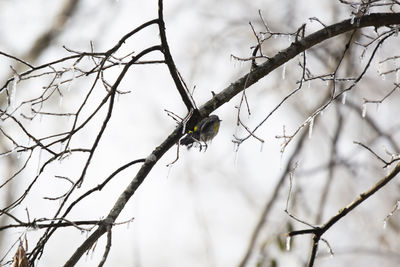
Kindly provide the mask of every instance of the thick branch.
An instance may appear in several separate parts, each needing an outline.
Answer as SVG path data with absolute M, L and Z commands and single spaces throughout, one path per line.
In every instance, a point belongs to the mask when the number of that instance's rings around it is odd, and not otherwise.
M 83 254 L 107 231 L 107 226 L 115 221 L 123 209 L 130 198 L 135 193 L 137 189 L 145 179 L 152 168 L 156 163 L 176 142 L 182 134 L 182 127 L 178 127 L 170 136 L 147 157 L 145 162 L 140 169 L 135 177 L 124 191 L 120 196 L 111 210 L 104 222 L 108 222 L 98 226 L 100 227 L 87 238 L 84 242 L 75 252 L 64 266 L 74 266 Z
M 204 116 L 207 115 L 231 99 L 244 89 L 249 87 L 274 70 L 306 50 L 326 40 L 354 29 L 372 26 L 377 27 L 400 24 L 400 13 L 377 13 L 357 18 L 357 23 L 352 23 L 350 19 L 335 24 L 322 29 L 296 42 L 294 42 L 286 49 L 282 51 L 264 63 L 255 68 L 249 73 L 239 79 L 217 94 L 200 108 L 200 114 Z
M 293 43 L 286 49 L 235 82 L 214 97 L 201 107 L 200 112 L 201 116 L 206 116 L 228 101 L 241 91 L 253 84 L 272 71 L 302 52 L 309 48 L 330 38 L 351 30 L 364 27 L 373 26 L 377 27 L 387 25 L 400 24 L 400 14 L 387 13 L 383 14 L 374 14 L 360 18 L 359 23 L 351 23 L 350 19 L 325 28 L 312 34 L 297 42 Z M 153 167 L 162 156 L 167 151 L 175 144 L 182 135 L 182 127 L 177 127 L 170 136 L 148 156 L 145 162 L 135 177 L 120 196 L 105 220 L 106 223 L 101 225 L 75 252 L 64 266 L 74 266 L 81 257 L 107 230 L 106 225 L 112 224 L 122 211 L 128 201 L 136 191 Z M 162 1 L 159 0 L 160 7 L 159 8 L 162 12 Z M 177 70 L 170 70 L 171 74 Z M 398 166 L 400 172 L 400 162 Z

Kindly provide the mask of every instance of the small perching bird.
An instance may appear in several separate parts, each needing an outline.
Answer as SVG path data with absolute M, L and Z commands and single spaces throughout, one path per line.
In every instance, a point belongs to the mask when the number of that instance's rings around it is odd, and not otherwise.
M 219 130 L 220 122 L 221 121 L 217 115 L 210 115 L 210 116 L 203 119 L 194 127 L 193 131 L 189 131 L 186 135 L 185 137 L 180 140 L 180 145 L 184 145 L 190 148 L 193 146 L 193 143 L 200 143 L 200 150 L 202 149 L 202 145 L 201 142 L 204 142 L 205 148 L 206 150 L 207 148 L 207 142 L 213 139 L 217 134 Z

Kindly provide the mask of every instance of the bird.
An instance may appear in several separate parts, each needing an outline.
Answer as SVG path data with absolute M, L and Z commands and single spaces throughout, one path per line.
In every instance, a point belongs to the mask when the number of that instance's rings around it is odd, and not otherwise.
M 220 124 L 221 121 L 217 115 L 211 115 L 201 120 L 198 124 L 196 124 L 192 131 L 188 132 L 185 137 L 180 140 L 180 145 L 184 145 L 190 148 L 193 146 L 193 143 L 199 143 L 201 152 L 203 145 L 201 142 L 203 142 L 206 150 L 208 146 L 207 142 L 211 141 L 217 134 L 219 130 Z

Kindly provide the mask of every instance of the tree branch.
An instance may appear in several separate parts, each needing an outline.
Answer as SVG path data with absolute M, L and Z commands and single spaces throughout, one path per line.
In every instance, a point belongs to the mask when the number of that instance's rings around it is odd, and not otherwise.
M 268 60 L 264 64 L 259 65 L 250 72 L 231 84 L 203 105 L 200 109 L 200 114 L 204 117 L 225 103 L 229 101 L 241 91 L 249 87 L 271 72 L 302 52 L 326 40 L 354 29 L 372 26 L 377 27 L 400 24 L 400 13 L 375 13 L 357 19 L 357 23 L 351 23 L 350 19 L 329 26 L 309 35 L 302 39 L 296 42 L 294 42 L 287 48 Z
M 371 26 L 379 27 L 385 25 L 400 24 L 400 14 L 386 13 L 374 14 L 359 18 L 359 23 L 351 23 L 350 19 L 325 28 L 310 35 L 292 44 L 287 48 L 266 62 L 254 69 L 249 73 L 236 81 L 215 96 L 201 107 L 199 111 L 203 118 L 231 99 L 240 92 L 258 81 L 272 71 L 302 52 L 311 47 L 328 39 L 354 29 Z M 167 151 L 177 142 L 182 135 L 182 126 L 178 126 L 166 139 L 162 144 L 154 149 L 126 189 L 122 193 L 104 221 L 104 224 L 100 225 L 78 249 L 74 253 L 64 266 L 74 266 L 80 258 L 107 230 L 106 225 L 111 225 L 119 215 L 129 200 L 147 176 L 153 167 L 164 154 Z M 159 12 L 162 12 L 162 0 L 159 0 Z M 349 212 L 348 208 L 343 210 L 343 216 Z M 400 172 L 400 163 L 398 167 Z M 172 69 L 173 73 L 176 70 Z
M 381 179 L 374 185 L 368 190 L 361 194 L 351 203 L 339 211 L 339 213 L 329 219 L 325 224 L 320 227 L 310 229 L 295 231 L 288 233 L 288 236 L 292 236 L 304 234 L 313 234 L 313 239 L 312 252 L 310 255 L 307 267 L 313 266 L 319 241 L 322 235 L 328 230 L 336 223 L 344 217 L 351 211 L 354 209 L 383 187 L 400 173 L 400 163 L 398 163 L 392 171 L 386 176 Z
M 194 104 L 189 97 L 188 92 L 183 85 L 183 84 L 178 73 L 178 71 L 172 57 L 167 40 L 166 36 L 164 19 L 163 18 L 163 1 L 159 0 L 158 3 L 159 7 L 158 12 L 159 19 L 158 26 L 159 24 L 160 37 L 162 46 L 162 50 L 165 58 L 165 62 L 167 65 L 171 76 L 180 95 L 189 112 L 190 111 L 195 109 Z

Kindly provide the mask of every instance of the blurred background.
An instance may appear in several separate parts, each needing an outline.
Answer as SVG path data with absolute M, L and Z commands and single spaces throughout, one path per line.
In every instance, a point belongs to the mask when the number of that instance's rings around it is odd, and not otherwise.
M 307 51 L 307 66 L 311 79 L 294 95 L 282 104 L 254 134 L 265 142 L 250 138 L 237 147 L 232 140 L 247 137 L 247 132 L 236 124 L 241 94 L 214 112 L 222 119 L 220 131 L 206 151 L 181 148 L 178 162 L 166 167 L 176 159 L 176 146 L 166 153 L 154 168 L 119 217 L 118 222 L 132 221 L 114 227 L 111 252 L 105 266 L 238 266 L 241 262 L 248 266 L 304 266 L 309 256 L 311 236 L 295 236 L 287 243 L 285 233 L 310 227 L 284 213 L 286 208 L 295 217 L 312 225 L 321 225 L 388 173 L 394 165 L 386 167 L 369 151 L 353 142 L 360 142 L 388 161 L 398 156 L 400 122 L 395 114 L 399 114 L 398 70 L 399 37 L 388 38 L 378 50 L 362 80 L 312 119 L 314 124 L 304 126 L 282 152 L 283 135 L 292 135 L 329 98 L 333 87 L 329 74 L 335 71 L 350 37 L 351 32 L 328 40 Z M 164 2 L 166 31 L 172 55 L 198 107 L 250 70 L 251 63 L 231 57 L 249 58 L 257 41 L 249 22 L 257 33 L 269 31 L 277 33 L 262 45 L 263 55 L 271 57 L 295 40 L 284 33 L 293 33 L 306 22 L 306 35 L 334 23 L 354 17 L 359 6 L 333 1 L 284 1 L 232 0 L 209 1 L 176 0 Z M 98 0 L 30 1 L 0 0 L 0 51 L 38 65 L 71 55 L 67 49 L 80 52 L 89 51 L 103 52 L 111 48 L 127 33 L 148 20 L 157 18 L 157 1 Z M 176 122 L 167 115 L 166 109 L 184 118 L 186 111 L 165 64 L 145 64 L 132 66 L 118 89 L 124 94 L 118 94 L 112 117 L 88 169 L 82 187 L 73 194 L 69 203 L 102 181 L 115 170 L 129 161 L 146 157 L 176 128 Z M 399 245 L 400 214 L 389 216 L 399 199 L 400 182 L 396 179 L 328 230 L 320 244 L 316 266 L 393 266 L 400 261 Z M 20 197 L 52 154 L 38 148 L 32 151 L 18 152 L 6 134 L 13 137 L 18 144 L 29 146 L 33 142 L 14 121 L 2 118 L 0 140 L 0 176 L 1 180 L 0 199 L 3 208 Z M 46 165 L 27 196 L 11 213 L 23 221 L 52 217 L 62 201 L 45 199 L 58 197 L 69 191 L 70 183 L 58 176 L 78 180 L 87 157 L 86 153 L 75 153 Z M 30 100 L 40 97 L 53 77 L 46 74 L 10 85 L 0 93 L 1 106 L 18 118 L 32 135 L 38 138 L 66 131 L 72 127 L 73 119 L 69 116 L 32 115 Z M 301 55 L 282 66 L 245 91 L 250 112 L 242 105 L 240 117 L 250 129 L 254 129 L 290 93 L 298 87 L 303 72 Z M 57 66 L 65 71 L 59 82 L 60 92 L 53 93 L 41 108 L 43 112 L 75 113 L 90 89 L 94 76 L 78 77 L 72 60 Z M 120 194 L 134 177 L 140 165 L 135 165 L 120 173 L 103 189 L 76 205 L 68 216 L 68 220 L 98 220 L 106 216 Z M 337 73 L 337 92 L 348 88 L 364 69 L 376 44 L 362 46 L 389 28 L 368 28 L 356 33 Z M 61 266 L 89 234 L 72 227 L 58 230 L 49 240 L 36 266 Z M 0 232 L 0 263 L 7 265 L 16 251 L 18 240 L 26 235 L 29 251 L 34 248 L 44 230 L 19 228 Z M 91 148 L 108 110 L 104 107 L 71 141 L 70 148 Z M 158 28 L 154 25 L 129 38 L 116 56 L 140 51 L 159 42 Z M 7 80 L 27 68 L 0 54 L 0 82 L 2 87 Z M 79 266 L 96 266 L 101 258 L 106 240 L 103 236 L 94 248 L 79 262 Z M 91 114 L 107 92 L 99 85 L 82 111 L 82 120 Z M 398 4 L 391 1 L 379 1 L 370 13 L 398 11 Z M 104 73 L 111 84 L 123 68 L 117 65 Z M 143 60 L 160 60 L 163 56 L 154 52 Z M 0 219 L 1 226 L 11 223 L 10 217 L 2 215 Z M 90 60 L 81 60 L 79 67 L 90 69 Z M 245 261 L 252 235 L 257 237 Z M 13 92 L 12 104 L 6 91 Z

